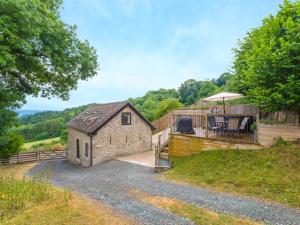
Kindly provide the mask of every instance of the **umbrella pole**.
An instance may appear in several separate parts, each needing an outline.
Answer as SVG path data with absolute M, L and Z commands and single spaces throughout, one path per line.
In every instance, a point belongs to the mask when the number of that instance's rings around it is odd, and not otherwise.
M 225 101 L 223 96 L 223 103 L 224 115 L 225 113 Z

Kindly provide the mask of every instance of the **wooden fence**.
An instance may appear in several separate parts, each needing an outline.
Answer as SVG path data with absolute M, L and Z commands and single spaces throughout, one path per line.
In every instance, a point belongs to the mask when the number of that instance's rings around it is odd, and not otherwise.
M 156 128 L 155 131 L 156 133 L 161 131 L 165 129 L 170 126 L 170 125 L 172 122 L 172 112 L 169 112 L 169 113 L 163 116 L 157 120 L 152 123 L 155 128 Z
M 3 165 L 15 164 L 20 163 L 25 163 L 43 161 L 47 160 L 66 159 L 67 157 L 67 151 L 63 150 L 46 151 L 42 151 L 36 150 L 38 151 L 22 152 L 18 153 L 13 155 L 9 157 L 0 157 L 0 166 Z
M 300 117 L 298 112 L 292 111 L 278 111 L 280 112 L 267 113 L 261 112 L 260 115 L 260 120 L 271 120 L 280 122 L 288 124 L 299 125 L 299 123 Z

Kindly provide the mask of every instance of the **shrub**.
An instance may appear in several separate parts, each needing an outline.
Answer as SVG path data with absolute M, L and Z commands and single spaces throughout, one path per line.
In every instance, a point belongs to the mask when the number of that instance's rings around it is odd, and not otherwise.
M 273 145 L 275 147 L 280 147 L 278 148 L 286 147 L 291 145 L 291 142 L 285 140 L 281 137 L 280 136 L 276 138 L 274 138 Z

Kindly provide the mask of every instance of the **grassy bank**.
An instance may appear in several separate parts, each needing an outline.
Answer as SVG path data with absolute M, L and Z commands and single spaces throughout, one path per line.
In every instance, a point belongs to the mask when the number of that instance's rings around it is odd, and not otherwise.
M 45 224 L 49 225 L 64 224 L 80 225 L 85 224 L 117 225 L 122 224 L 135 224 L 131 221 L 123 216 L 120 216 L 96 202 L 76 195 L 67 190 L 58 189 L 48 183 L 45 174 L 41 176 L 31 179 L 25 179 L 20 176 L 31 167 L 28 163 L 27 165 L 23 165 L 4 167 L 0 167 L 0 224 L 6 225 L 18 225 Z
M 300 207 L 300 149 L 296 147 L 288 146 L 258 150 L 221 150 L 200 152 L 198 155 L 178 158 L 173 158 L 173 169 L 164 174 L 164 178 L 181 182 L 185 182 L 204 187 L 211 188 L 218 191 L 231 192 L 273 200 L 277 202 L 284 203 L 294 207 Z
M 66 145 L 61 143 L 61 141 L 60 137 L 55 137 L 57 138 L 52 138 L 38 141 L 30 142 L 24 144 L 22 152 L 23 151 L 33 151 L 37 150 L 42 151 L 61 150 L 65 150 L 66 149 Z
M 37 146 L 43 144 L 58 143 L 60 142 L 60 137 L 54 137 L 56 138 L 52 138 L 38 141 L 29 142 L 25 143 L 23 147 L 27 150 L 31 149 L 33 146 Z
M 187 218 L 192 221 L 196 224 L 203 225 L 242 225 L 240 224 L 247 225 L 259 225 L 260 223 L 249 220 L 244 218 L 240 218 L 235 216 L 222 214 L 223 213 L 218 213 L 202 208 L 189 204 L 185 202 L 170 198 L 158 196 L 153 196 L 143 193 L 135 191 L 134 193 L 138 198 L 147 203 L 166 210 L 177 215 Z

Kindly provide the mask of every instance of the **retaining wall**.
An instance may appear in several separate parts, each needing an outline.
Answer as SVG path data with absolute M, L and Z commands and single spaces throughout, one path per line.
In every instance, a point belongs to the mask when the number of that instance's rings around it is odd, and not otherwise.
M 273 125 L 267 124 L 259 123 L 257 132 L 258 142 L 260 144 L 266 146 L 270 146 L 274 143 L 274 139 L 280 137 L 281 137 L 285 140 L 290 141 L 297 141 L 300 137 L 300 126 L 296 125 L 278 124 L 271 124 Z

